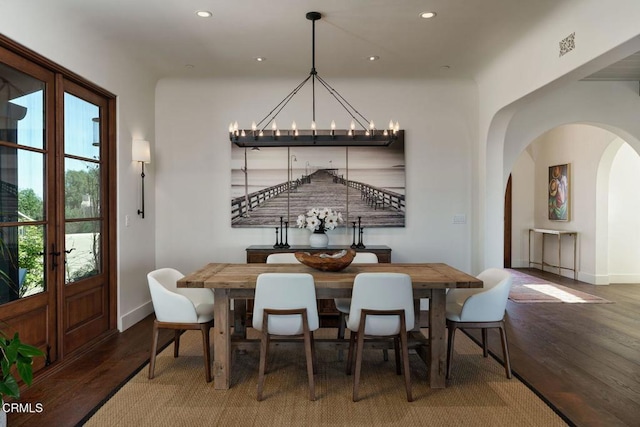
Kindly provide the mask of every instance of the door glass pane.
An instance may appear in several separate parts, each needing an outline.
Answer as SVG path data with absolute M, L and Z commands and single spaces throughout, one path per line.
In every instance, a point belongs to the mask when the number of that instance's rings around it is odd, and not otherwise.
M 66 92 L 64 98 L 64 138 L 65 154 L 75 156 L 91 159 L 99 159 L 100 153 L 100 130 L 99 107 Z
M 65 219 L 94 218 L 100 216 L 100 164 L 94 162 L 77 160 L 70 158 L 65 158 Z
M 45 288 L 44 274 L 45 270 L 45 257 L 44 250 L 45 246 L 44 233 L 45 227 L 40 225 L 31 226 L 26 225 L 14 227 L 0 227 L 0 304 L 44 292 Z
M 102 270 L 101 259 L 101 250 L 102 246 L 101 235 L 101 221 L 83 221 L 79 222 L 67 222 L 65 232 L 66 236 L 65 241 L 65 283 L 70 283 L 99 274 Z
M 0 63 L 0 141 L 6 141 L 40 149 L 44 148 L 44 83 L 13 68 Z

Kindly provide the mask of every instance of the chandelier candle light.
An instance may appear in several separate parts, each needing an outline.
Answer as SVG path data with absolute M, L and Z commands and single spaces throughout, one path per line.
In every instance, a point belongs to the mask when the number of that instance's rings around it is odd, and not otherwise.
M 250 129 L 240 129 L 237 121 L 229 125 L 229 134 L 231 142 L 240 147 L 282 147 L 311 146 L 388 146 L 396 141 L 404 141 L 404 131 L 400 130 L 398 122 L 390 121 L 386 129 L 376 129 L 374 122 L 367 119 L 359 112 L 341 95 L 322 78 L 318 74 L 315 67 L 315 21 L 320 20 L 322 16 L 320 12 L 308 12 L 305 17 L 312 22 L 312 67 L 308 76 L 297 86 L 261 120 L 257 124 L 253 122 Z M 276 117 L 288 103 L 310 79 L 312 83 L 312 114 L 311 129 L 305 130 L 298 129 L 295 121 L 291 124 L 291 129 L 280 129 L 275 122 Z M 317 129 L 315 114 L 315 84 L 317 80 L 351 117 L 349 129 L 337 130 L 335 121 L 331 122 L 330 129 Z M 266 130 L 271 124 L 271 131 Z

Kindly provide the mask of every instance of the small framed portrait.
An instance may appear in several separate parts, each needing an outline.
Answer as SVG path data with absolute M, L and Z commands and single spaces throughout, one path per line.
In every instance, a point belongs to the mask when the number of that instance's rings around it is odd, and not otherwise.
M 549 220 L 558 221 L 569 221 L 570 205 L 570 164 L 562 164 L 549 167 L 548 176 L 548 216 Z

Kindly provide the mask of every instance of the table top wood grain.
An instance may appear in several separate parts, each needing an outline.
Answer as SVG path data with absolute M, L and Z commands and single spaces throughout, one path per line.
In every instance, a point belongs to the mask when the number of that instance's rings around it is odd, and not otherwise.
M 383 272 L 390 272 L 405 273 L 411 276 L 414 289 L 478 288 L 482 288 L 482 281 L 474 277 L 443 263 L 402 263 L 380 264 L 352 264 L 342 271 L 336 272 L 323 272 L 301 264 L 245 264 L 211 263 L 177 281 L 179 287 L 234 289 L 254 289 L 258 274 L 264 273 L 308 273 L 313 275 L 316 287 L 321 288 L 337 289 L 352 288 L 355 276 L 360 273 Z

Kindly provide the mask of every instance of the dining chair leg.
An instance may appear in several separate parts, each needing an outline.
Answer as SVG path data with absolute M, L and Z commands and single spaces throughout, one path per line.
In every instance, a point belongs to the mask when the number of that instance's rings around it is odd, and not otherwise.
M 396 371 L 397 375 L 401 375 L 400 344 L 400 338 L 397 336 L 393 338 L 394 344 L 395 355 L 396 367 Z
M 384 361 L 388 361 L 389 359 L 388 353 L 388 349 L 384 348 L 383 351 L 383 359 Z
M 203 348 L 205 368 L 205 372 L 206 382 L 211 382 L 212 378 L 211 371 L 211 366 L 210 343 L 210 323 L 205 323 L 200 325 L 203 341 Z
M 505 369 L 507 378 L 510 379 L 512 378 L 512 374 L 511 370 L 510 359 L 508 349 L 506 333 L 504 322 L 501 322 L 501 324 L 499 327 L 501 338 L 503 354 L 504 362 Z
M 339 317 L 338 324 L 339 322 L 338 330 L 337 339 L 344 339 L 345 334 L 345 330 L 346 318 L 345 313 L 339 312 Z
M 317 366 L 317 360 L 315 346 L 315 340 L 313 331 L 310 331 L 311 341 L 312 362 L 313 368 L 313 374 L 317 374 L 318 371 Z
M 260 349 L 259 373 L 257 389 L 257 400 L 261 402 L 263 394 L 263 389 L 265 377 L 266 366 L 266 362 L 269 343 L 269 337 L 267 332 L 263 331 L 262 333 Z
M 457 327 L 456 323 L 454 322 L 447 321 L 448 333 L 447 357 L 446 379 L 449 379 L 451 374 L 452 362 L 452 355 L 453 351 L 454 343 L 455 332 Z
M 308 325 L 304 320 L 303 323 L 305 327 L 304 334 L 304 339 L 305 351 L 307 366 L 307 372 L 309 384 L 309 398 L 312 402 L 316 400 L 315 394 L 314 373 L 314 360 L 312 338 L 311 334 L 308 329 Z
M 488 328 L 482 328 L 482 335 L 483 353 L 483 357 L 488 357 Z
M 177 329 L 174 332 L 174 358 L 177 358 L 179 354 L 179 350 L 180 342 L 181 331 Z
M 353 353 L 356 341 L 357 333 L 351 332 L 349 342 L 348 357 L 346 365 L 346 373 L 347 375 L 351 375 L 353 368 Z
M 403 365 L 405 381 L 405 385 L 408 403 L 413 401 L 412 395 L 410 375 L 409 357 L 408 350 L 408 341 L 406 329 L 403 325 L 400 332 L 400 340 L 402 344 L 402 353 Z
M 339 318 L 338 322 L 339 324 L 338 328 L 337 339 L 339 339 L 343 340 L 345 335 L 346 317 L 345 313 L 339 312 Z M 339 348 L 338 351 L 337 357 L 339 362 L 343 361 L 344 357 L 344 352 L 342 348 Z
M 353 402 L 359 401 L 358 392 L 360 378 L 364 343 L 364 323 L 365 322 L 361 321 L 361 326 L 359 329 L 357 340 L 356 353 L 355 370 L 353 388 L 353 394 L 352 398 Z M 367 316 L 362 316 L 362 320 Z
M 157 320 L 154 321 L 153 330 L 152 345 L 151 349 L 150 358 L 149 370 L 148 379 L 154 379 L 154 374 L 156 357 L 158 341 L 158 333 L 159 333 L 158 329 Z

